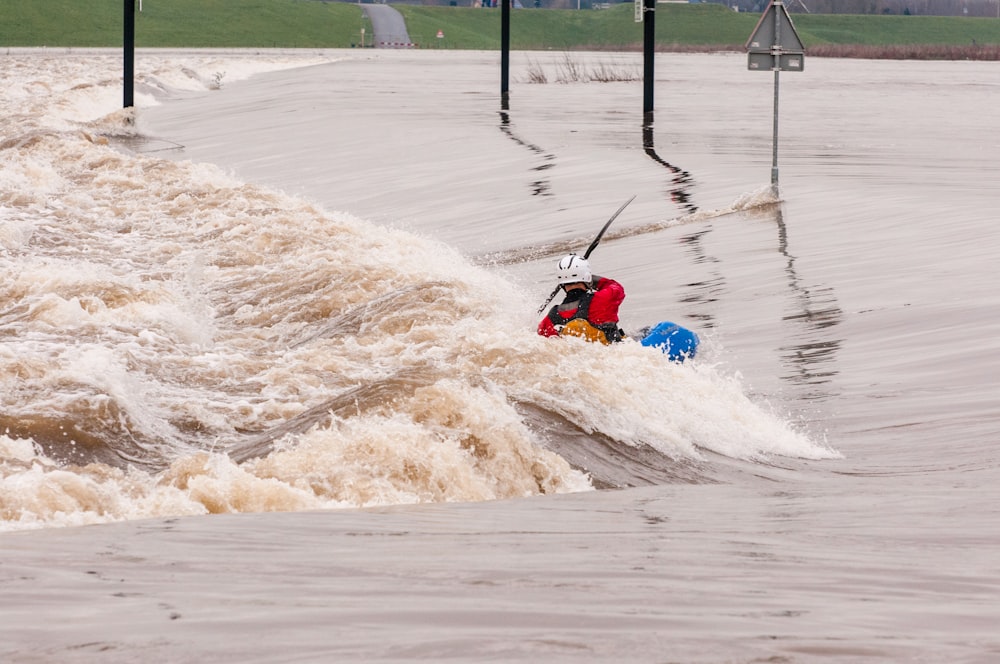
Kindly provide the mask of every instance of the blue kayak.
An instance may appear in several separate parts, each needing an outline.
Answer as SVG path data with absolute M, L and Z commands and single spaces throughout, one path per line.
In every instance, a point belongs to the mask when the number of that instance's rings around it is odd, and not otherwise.
M 664 321 L 652 327 L 641 339 L 640 343 L 644 346 L 658 348 L 672 360 L 681 362 L 696 355 L 700 340 L 696 333 L 672 322 Z

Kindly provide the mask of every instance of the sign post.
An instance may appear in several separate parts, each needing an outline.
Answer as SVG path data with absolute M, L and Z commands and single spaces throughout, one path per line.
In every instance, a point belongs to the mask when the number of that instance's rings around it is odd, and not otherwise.
M 778 140 L 779 71 L 803 71 L 805 50 L 784 5 L 783 0 L 771 0 L 746 44 L 748 55 L 748 69 L 755 71 L 765 71 L 770 70 L 774 72 L 773 139 L 771 181 L 772 187 L 776 192 L 778 183 L 778 168 L 777 164 Z
M 643 30 L 643 51 L 644 55 L 643 82 L 643 102 L 644 122 L 648 124 L 651 120 L 654 108 L 655 50 L 655 20 L 656 0 L 635 0 L 635 21 L 644 23 Z
M 510 40 L 510 18 L 511 4 L 512 0 L 501 0 L 501 110 L 509 110 L 509 62 Z
M 130 108 L 134 106 L 135 28 L 135 0 L 124 0 L 124 42 L 123 57 L 124 61 L 123 80 L 123 108 Z

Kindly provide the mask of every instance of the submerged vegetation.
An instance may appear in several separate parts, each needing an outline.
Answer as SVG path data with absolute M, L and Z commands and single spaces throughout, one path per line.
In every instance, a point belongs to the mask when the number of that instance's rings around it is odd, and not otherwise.
M 349 48 L 371 43 L 371 28 L 360 4 L 345 2 L 310 2 L 291 0 L 149 0 L 135 18 L 137 47 L 271 48 Z M 794 14 L 793 21 L 809 55 L 827 57 L 1000 60 L 1000 19 L 927 16 Z M 0 47 L 117 47 L 123 43 L 123 12 L 121 0 L 45 0 L 5 0 L 0 20 Z M 634 51 L 643 49 L 643 26 L 634 21 L 633 3 L 619 3 L 602 10 L 517 9 L 511 13 L 511 47 L 516 50 L 597 51 Z M 760 15 L 734 11 L 720 4 L 660 4 L 656 10 L 656 50 L 661 51 L 741 51 Z M 409 38 L 418 48 L 499 50 L 501 10 L 492 8 L 405 5 L 393 5 L 405 17 Z M 605 76 L 622 74 L 614 67 Z
M 555 64 L 555 73 L 552 80 L 558 83 L 595 82 L 625 82 L 642 80 L 642 72 L 640 67 L 634 64 L 615 62 L 599 62 L 591 64 L 585 64 L 571 57 L 569 53 L 564 53 L 562 60 Z M 550 82 L 548 74 L 543 66 L 537 61 L 529 58 L 526 78 L 524 82 L 539 84 L 544 84 Z

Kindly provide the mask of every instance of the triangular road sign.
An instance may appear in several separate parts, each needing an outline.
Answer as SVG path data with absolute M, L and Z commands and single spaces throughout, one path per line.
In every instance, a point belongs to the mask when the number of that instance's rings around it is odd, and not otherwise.
M 753 52 L 771 52 L 772 47 L 778 47 L 783 53 L 804 53 L 804 47 L 797 33 L 784 5 L 781 0 L 771 0 L 746 44 L 746 50 Z

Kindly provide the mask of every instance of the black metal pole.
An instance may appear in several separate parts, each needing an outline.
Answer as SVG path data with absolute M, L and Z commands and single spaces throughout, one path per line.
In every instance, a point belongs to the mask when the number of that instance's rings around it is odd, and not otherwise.
M 501 0 L 501 104 L 503 110 L 509 110 L 509 61 L 510 39 L 510 18 L 511 4 L 512 0 Z
M 134 106 L 134 68 L 135 46 L 135 0 L 124 0 L 124 65 L 123 82 L 124 86 L 123 97 L 123 108 L 129 108 Z
M 644 0 L 644 14 L 643 18 L 644 28 L 644 82 L 643 109 L 644 113 L 647 117 L 653 112 L 654 104 L 654 77 L 655 31 L 655 14 L 656 0 Z
M 774 39 L 772 49 L 772 64 L 774 72 L 774 97 L 773 120 L 773 149 L 771 179 L 772 190 L 777 194 L 778 180 L 778 139 L 779 87 L 781 28 L 781 12 L 784 6 L 780 0 L 776 4 L 775 16 Z

